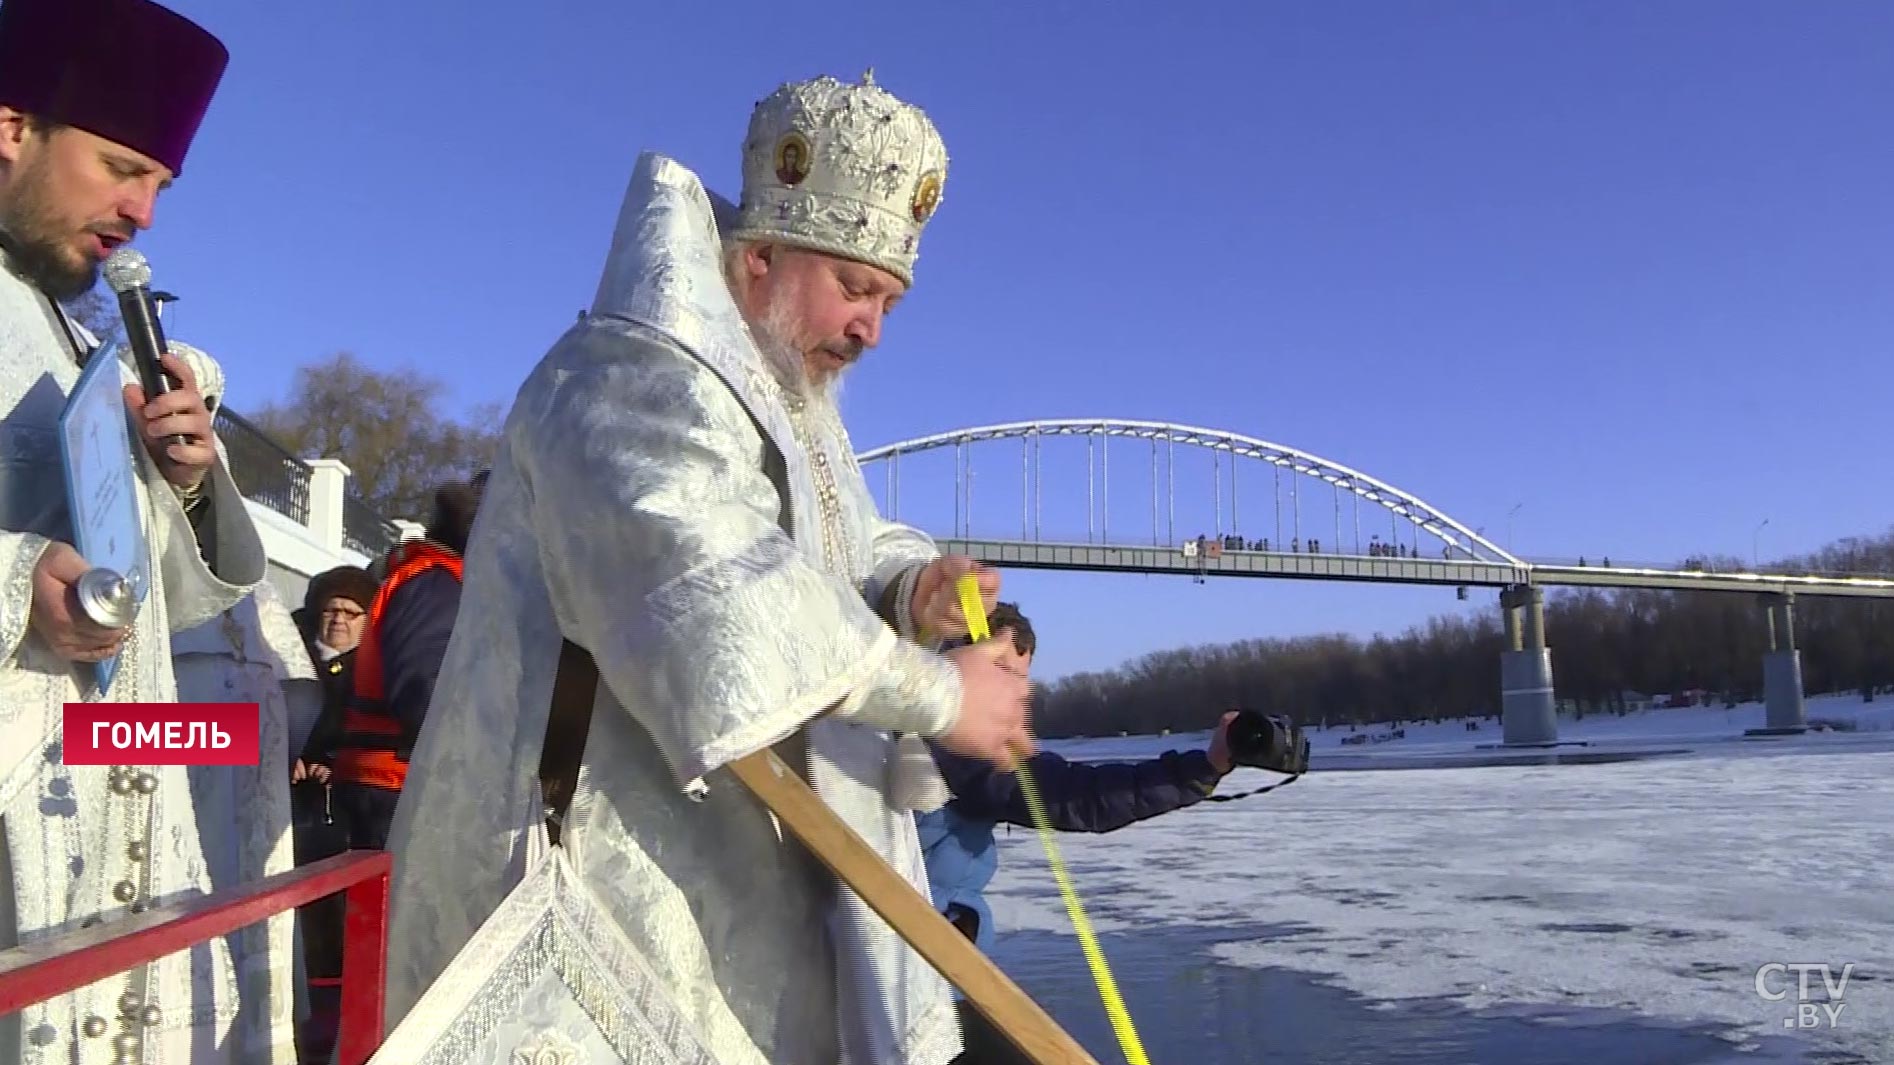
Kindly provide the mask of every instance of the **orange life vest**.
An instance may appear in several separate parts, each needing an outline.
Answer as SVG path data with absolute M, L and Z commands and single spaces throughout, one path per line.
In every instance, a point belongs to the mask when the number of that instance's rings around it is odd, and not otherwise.
M 408 767 L 404 726 L 387 705 L 380 642 L 382 621 L 389 601 L 402 586 L 424 572 L 444 567 L 458 582 L 464 578 L 462 556 L 444 547 L 422 539 L 399 544 L 390 552 L 388 572 L 370 608 L 368 623 L 355 653 L 353 694 L 344 714 L 343 737 L 335 752 L 333 770 L 335 780 L 391 790 L 402 789 Z

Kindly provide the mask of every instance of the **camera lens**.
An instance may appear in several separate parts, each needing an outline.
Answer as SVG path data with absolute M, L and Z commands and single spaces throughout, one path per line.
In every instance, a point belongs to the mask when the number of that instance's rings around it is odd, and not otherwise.
M 1307 771 L 1309 744 L 1300 729 L 1290 724 L 1285 718 L 1267 716 L 1254 710 L 1244 710 L 1228 725 L 1227 742 L 1232 760 L 1239 764 L 1297 776 Z
M 1262 714 L 1252 710 L 1243 710 L 1228 728 L 1228 742 L 1233 759 L 1244 764 L 1257 765 L 1268 762 L 1280 750 L 1281 742 L 1277 726 Z

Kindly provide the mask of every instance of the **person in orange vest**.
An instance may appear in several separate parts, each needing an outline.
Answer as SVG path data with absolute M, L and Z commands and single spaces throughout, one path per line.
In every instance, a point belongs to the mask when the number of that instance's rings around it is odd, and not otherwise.
M 424 539 L 402 542 L 389 552 L 385 577 L 370 608 L 368 624 L 355 655 L 353 692 L 344 717 L 342 738 L 335 749 L 332 779 L 334 804 L 346 816 L 352 849 L 384 849 L 411 755 L 430 704 L 458 611 L 462 587 L 462 559 L 488 475 L 484 469 L 468 483 L 450 483 L 436 490 L 434 514 Z

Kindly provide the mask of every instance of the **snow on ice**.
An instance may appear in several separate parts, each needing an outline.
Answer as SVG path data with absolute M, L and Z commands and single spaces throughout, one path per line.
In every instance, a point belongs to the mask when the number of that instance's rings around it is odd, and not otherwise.
M 1303 971 L 1384 1004 L 1443 997 L 1481 1011 L 1568 1009 L 1574 1018 L 1626 1012 L 1680 1025 L 1715 1024 L 1734 1052 L 1783 1041 L 1870 1062 L 1894 1057 L 1894 706 L 1839 697 L 1809 700 L 1808 716 L 1853 728 L 1792 738 L 1744 739 L 1742 730 L 1762 724 L 1762 708 L 1663 710 L 1561 721 L 1561 754 L 1642 756 L 1606 763 L 1423 768 L 1432 762 L 1516 756 L 1478 748 L 1499 740 L 1496 722 L 1469 733 L 1461 721 L 1406 727 L 1404 740 L 1344 748 L 1345 728 L 1315 733 L 1314 770 L 1291 786 L 1237 803 L 1204 804 L 1105 836 L 1059 837 L 1099 930 L 1159 935 L 1167 924 L 1266 923 L 1284 930 L 1260 941 L 1234 934 L 1213 949 L 1224 965 Z M 1002 866 L 992 894 L 1000 932 L 1071 933 L 1034 834 L 1015 830 L 1002 837 Z M 1785 1029 L 1797 1010 L 1794 973 L 1771 972 L 1765 986 L 1790 993 L 1778 1002 L 1757 994 L 1757 970 L 1768 963 L 1854 965 L 1833 1029 Z M 1204 741 L 1196 734 L 1053 743 L 1070 758 L 1133 758 Z M 1272 780 L 1271 774 L 1239 769 L 1221 789 L 1234 793 Z M 1810 974 L 1812 1001 L 1829 1002 L 1819 971 Z

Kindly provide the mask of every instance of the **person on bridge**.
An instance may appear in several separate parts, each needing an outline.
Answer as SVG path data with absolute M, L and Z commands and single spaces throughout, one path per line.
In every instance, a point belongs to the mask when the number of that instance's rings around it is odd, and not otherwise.
M 74 586 L 89 565 L 75 547 L 57 425 L 69 391 L 100 345 L 61 305 L 93 289 L 107 254 L 152 225 L 158 195 L 180 172 L 229 61 L 226 47 L 203 28 L 148 0 L 5 0 L 0 6 L 0 338 L 0 570 L 8 577 L 0 602 L 0 939 L 0 949 L 133 917 L 155 903 L 204 896 L 213 887 L 206 854 L 223 852 L 238 828 L 228 812 L 196 809 L 184 765 L 68 766 L 62 758 L 62 706 L 99 698 L 92 664 L 116 655 L 112 702 L 176 702 L 171 634 L 209 620 L 241 601 L 266 574 L 263 544 L 215 443 L 212 418 L 191 368 L 172 353 L 161 360 L 178 387 L 162 396 L 145 396 L 126 352 L 121 370 L 135 443 L 125 460 L 148 541 L 148 592 L 128 627 L 103 627 L 84 616 Z M 0 1018 L 0 1061 L 35 1064 L 78 1061 L 293 1062 L 292 1026 L 269 1048 L 233 1038 L 239 1011 L 267 1009 L 246 997 L 234 974 L 266 968 L 286 987 L 293 959 L 245 938 L 224 936 Z
M 939 203 L 948 155 L 926 115 L 873 83 L 823 77 L 783 86 L 756 105 L 742 149 L 742 206 L 720 212 L 698 177 L 670 157 L 646 153 L 633 171 L 594 304 L 527 377 L 506 420 L 484 507 L 466 553 L 466 596 L 390 836 L 395 862 L 387 999 L 390 1056 L 438 1044 L 477 1022 L 463 989 L 489 983 L 496 957 L 465 945 L 501 942 L 513 913 L 551 898 L 600 928 L 590 945 L 615 973 L 613 1001 L 642 1014 L 617 1032 L 632 1054 L 668 1060 L 785 1065 L 946 1065 L 961 1049 L 948 983 L 812 857 L 726 766 L 771 748 L 915 890 L 927 890 L 912 812 L 901 800 L 944 791 L 921 737 L 995 763 L 1029 750 L 1026 679 L 1003 669 L 988 645 L 937 654 L 927 648 L 967 630 L 954 581 L 974 573 L 990 610 L 999 575 L 963 558 L 943 558 L 925 534 L 880 518 L 837 410 L 838 381 L 881 338 L 884 316 L 910 289 L 920 233 Z M 541 995 L 502 1014 L 505 1025 L 559 1032 L 587 1014 Z M 605 1038 L 589 1030 L 549 1041 Z
M 952 798 L 943 806 L 918 818 L 918 828 L 934 906 L 986 953 L 995 943 L 992 915 L 984 894 L 999 865 L 995 830 L 1000 823 L 1035 828 L 1016 774 L 936 747 L 934 755 Z M 1055 831 L 1103 833 L 1202 802 L 1234 768 L 1226 729 L 1237 713 L 1224 713 L 1206 750 L 1170 751 L 1139 763 L 1077 764 L 1047 750 L 1034 755 L 1026 761 L 1049 823 Z M 1003 651 L 1002 665 L 1027 676 L 1037 647 L 1033 626 L 1013 603 L 1002 602 L 989 615 L 988 628 Z M 959 1005 L 965 1049 L 963 1065 L 1007 1065 L 1027 1061 L 985 1017 L 962 1001 Z

